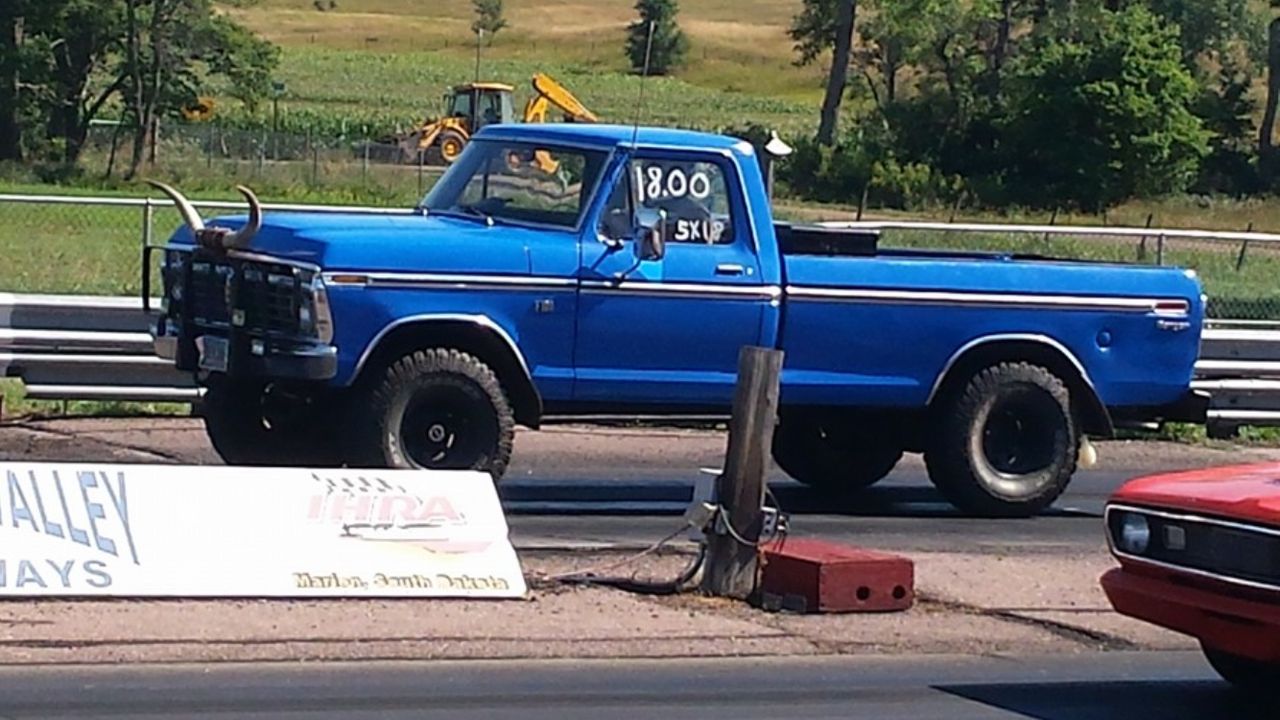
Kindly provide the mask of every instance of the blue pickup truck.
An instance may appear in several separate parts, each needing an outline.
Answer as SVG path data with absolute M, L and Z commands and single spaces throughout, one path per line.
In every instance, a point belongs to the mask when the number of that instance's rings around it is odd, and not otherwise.
M 162 247 L 163 305 L 154 328 L 157 351 L 206 387 L 201 409 L 214 448 L 230 463 L 486 469 L 499 480 L 510 460 L 515 424 L 536 428 L 545 415 L 726 413 L 731 403 L 739 348 L 752 344 L 786 351 L 773 459 L 793 479 L 828 491 L 866 488 L 887 474 L 905 452 L 923 452 L 930 478 L 946 498 L 965 511 L 990 516 L 1030 515 L 1050 505 L 1068 485 L 1086 436 L 1107 436 L 1121 423 L 1204 419 L 1207 400 L 1188 389 L 1199 347 L 1204 301 L 1195 273 L 1167 267 L 1109 265 L 990 253 L 884 249 L 875 232 L 775 222 L 755 149 L 737 138 L 669 129 L 567 124 L 490 126 L 480 132 L 414 211 L 389 215 L 264 213 L 249 190 L 250 213 L 205 224 L 177 191 L 165 186 L 188 222 Z

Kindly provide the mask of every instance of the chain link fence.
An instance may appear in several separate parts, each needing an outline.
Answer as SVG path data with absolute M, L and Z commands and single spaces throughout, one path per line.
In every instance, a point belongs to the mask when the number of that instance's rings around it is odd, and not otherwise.
M 142 173 L 174 177 L 200 176 L 206 181 L 225 177 L 228 182 L 265 182 L 284 187 L 325 188 L 358 188 L 364 190 L 382 190 L 374 195 L 402 198 L 423 196 L 445 167 L 436 148 L 419 151 L 415 139 L 406 134 L 376 136 L 360 128 L 334 135 L 319 135 L 227 128 L 212 122 L 166 125 L 144 146 Z M 91 128 L 80 164 L 86 175 L 104 177 L 124 175 L 134 149 L 131 135 L 118 126 L 100 125 Z

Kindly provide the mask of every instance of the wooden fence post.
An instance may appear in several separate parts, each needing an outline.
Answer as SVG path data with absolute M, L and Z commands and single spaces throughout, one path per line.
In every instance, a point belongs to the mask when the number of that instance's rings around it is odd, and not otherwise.
M 1240 272 L 1245 261 L 1248 245 L 1248 238 L 1245 238 L 1242 242 L 1235 265 L 1236 272 Z M 1246 232 L 1252 232 L 1254 225 L 1252 221 L 1250 221 L 1246 230 Z
M 717 497 L 722 509 L 722 516 L 708 540 L 708 552 L 701 590 L 712 595 L 747 600 L 755 593 L 758 567 L 758 542 L 763 529 L 763 508 L 766 475 L 770 460 L 772 439 L 779 397 L 779 379 L 783 358 L 783 351 L 756 347 L 743 347 L 739 354 L 738 374 L 729 433 L 724 471 L 717 480 Z
M 1146 257 L 1146 248 L 1147 236 L 1143 235 L 1140 240 L 1137 255 L 1137 261 L 1140 263 L 1145 261 Z M 1149 229 L 1152 225 L 1154 215 L 1153 213 L 1149 213 L 1146 219 L 1145 228 Z

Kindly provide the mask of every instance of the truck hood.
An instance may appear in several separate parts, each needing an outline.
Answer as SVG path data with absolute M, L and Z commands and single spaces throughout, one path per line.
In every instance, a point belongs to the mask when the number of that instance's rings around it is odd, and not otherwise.
M 1280 527 L 1280 462 L 1220 467 L 1143 477 L 1131 480 L 1113 494 L 1112 501 L 1172 510 L 1204 514 Z
M 249 251 L 316 265 L 325 270 L 402 271 L 411 269 L 429 271 L 485 271 L 528 272 L 528 253 L 525 249 L 532 238 L 545 236 L 545 231 L 500 224 L 489 226 L 471 219 L 416 214 L 314 213 L 268 212 L 264 214 L 262 226 L 250 243 Z M 490 253 L 480 251 L 479 247 L 487 245 L 492 249 L 496 236 L 500 232 L 503 248 L 518 249 L 523 267 L 511 267 L 513 252 L 501 252 L 504 267 L 477 267 L 477 263 L 493 259 Z M 238 229 L 248 221 L 246 215 L 220 217 L 206 221 L 208 225 Z M 170 239 L 172 244 L 189 245 L 194 242 L 190 230 L 183 225 Z

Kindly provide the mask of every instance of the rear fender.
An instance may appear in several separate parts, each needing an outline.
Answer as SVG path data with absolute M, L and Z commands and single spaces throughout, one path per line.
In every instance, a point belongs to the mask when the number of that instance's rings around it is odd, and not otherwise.
M 962 387 L 967 380 L 984 368 L 1004 362 L 1028 362 L 1045 367 L 1063 380 L 1069 389 L 1074 410 L 1086 434 L 1096 437 L 1110 437 L 1116 432 L 1111 415 L 1101 399 L 1083 364 L 1066 346 L 1051 337 L 1037 334 L 1002 334 L 980 337 L 968 342 L 952 354 L 935 380 L 927 402 L 932 409 L 937 403 Z

